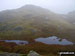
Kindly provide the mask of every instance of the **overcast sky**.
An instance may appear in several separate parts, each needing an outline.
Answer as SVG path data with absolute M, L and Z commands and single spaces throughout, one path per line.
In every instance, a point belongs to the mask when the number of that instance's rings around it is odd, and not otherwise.
M 27 4 L 31 4 L 43 7 L 44 8 L 46 8 L 54 12 L 62 14 L 67 13 L 71 11 L 74 11 L 75 9 L 75 0 L 0 0 L 0 11 L 9 9 L 13 9 L 18 8 Z

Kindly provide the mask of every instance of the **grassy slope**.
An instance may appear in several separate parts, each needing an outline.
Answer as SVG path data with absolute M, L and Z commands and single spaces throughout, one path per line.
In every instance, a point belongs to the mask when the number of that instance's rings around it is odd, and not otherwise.
M 16 39 L 29 40 L 29 42 L 31 38 L 32 39 L 39 37 L 45 37 L 54 35 L 60 37 L 66 38 L 71 41 L 75 42 L 74 40 L 75 34 L 74 36 L 75 32 L 74 33 L 75 29 L 75 26 L 64 20 L 62 19 L 64 18 L 59 15 L 49 11 L 43 8 L 37 7 L 38 6 L 28 5 L 30 6 L 25 6 L 21 8 L 13 10 L 9 10 L 1 12 L 0 15 L 0 39 Z

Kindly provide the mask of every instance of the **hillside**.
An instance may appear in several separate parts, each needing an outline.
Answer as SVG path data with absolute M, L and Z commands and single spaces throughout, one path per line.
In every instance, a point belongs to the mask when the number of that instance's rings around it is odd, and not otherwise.
M 64 15 L 63 14 L 64 19 L 71 23 L 71 24 L 75 24 L 75 11 L 70 12 L 68 14 Z
M 32 5 L 26 5 L 20 8 L 11 10 L 7 10 L 0 12 L 0 39 L 16 39 L 27 40 L 31 40 L 35 38 L 42 37 L 53 36 L 57 36 L 61 38 L 66 38 L 71 41 L 75 42 L 74 37 L 75 37 L 74 33 L 75 35 L 75 26 L 69 22 L 63 19 L 65 18 L 60 15 L 50 11 L 46 9 L 42 8 L 38 6 Z

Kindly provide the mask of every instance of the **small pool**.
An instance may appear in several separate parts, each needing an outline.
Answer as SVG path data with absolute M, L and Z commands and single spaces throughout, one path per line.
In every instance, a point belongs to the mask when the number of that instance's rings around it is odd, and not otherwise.
M 26 44 L 28 44 L 28 41 L 18 40 L 0 40 L 0 41 L 9 42 L 13 42 L 19 45 Z
M 72 42 L 65 39 L 61 39 L 55 36 L 52 36 L 50 37 L 45 38 L 41 37 L 34 40 L 37 42 L 41 42 L 47 44 L 53 44 L 66 45 L 72 45 L 73 43 Z

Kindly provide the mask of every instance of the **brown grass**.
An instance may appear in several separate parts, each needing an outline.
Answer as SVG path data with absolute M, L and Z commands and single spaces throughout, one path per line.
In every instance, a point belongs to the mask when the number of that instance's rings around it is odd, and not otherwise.
M 24 45 L 17 45 L 14 43 L 10 43 L 0 42 L 0 50 L 6 52 L 11 52 L 18 53 L 29 54 L 27 53 L 31 50 L 33 50 L 37 52 L 42 55 L 47 56 L 51 55 L 55 56 L 53 55 L 58 55 L 58 52 L 61 51 L 75 51 L 75 45 L 65 45 L 67 46 L 61 45 L 49 45 L 38 42 L 28 44 Z

